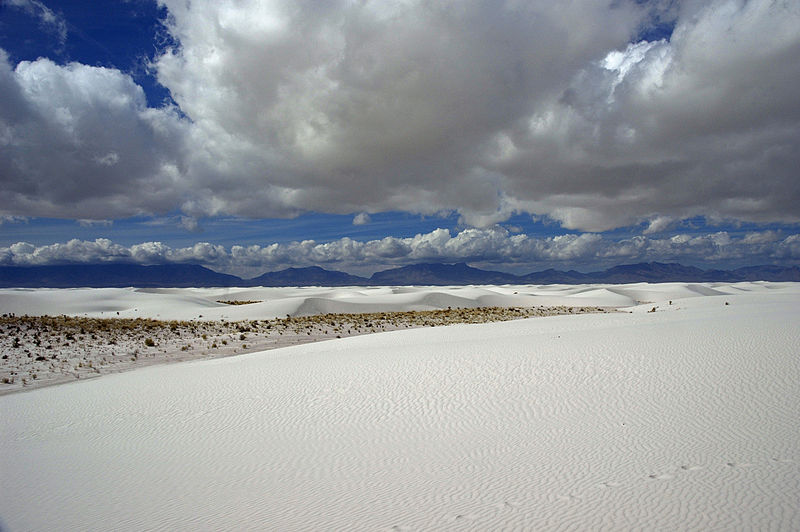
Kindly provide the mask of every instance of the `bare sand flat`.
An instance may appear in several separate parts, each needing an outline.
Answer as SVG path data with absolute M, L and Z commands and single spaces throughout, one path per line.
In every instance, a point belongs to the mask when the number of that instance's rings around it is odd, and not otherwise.
M 0 397 L 0 519 L 8 530 L 276 529 L 301 530 L 687 529 L 691 530 L 800 529 L 800 440 L 797 436 L 800 389 L 800 285 L 789 283 L 671 285 L 466 288 L 466 301 L 493 294 L 530 297 L 540 304 L 564 304 L 564 298 L 600 305 L 621 297 L 633 302 L 620 313 L 573 315 L 397 331 L 319 342 L 233 357 L 158 366 Z M 375 291 L 376 298 L 404 295 L 387 289 Z M 443 293 L 440 288 L 415 290 L 424 296 Z M 226 305 L 225 313 L 250 306 Z

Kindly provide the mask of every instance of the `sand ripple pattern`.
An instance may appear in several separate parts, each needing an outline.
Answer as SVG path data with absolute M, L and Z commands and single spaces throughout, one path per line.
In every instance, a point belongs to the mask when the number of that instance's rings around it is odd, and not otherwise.
M 0 398 L 0 518 L 9 530 L 600 530 L 800 530 L 800 441 L 797 430 L 800 417 L 800 326 L 800 289 L 773 293 L 742 293 L 725 306 L 720 296 L 684 299 L 648 312 L 583 315 L 391 332 L 221 359 L 158 367 Z

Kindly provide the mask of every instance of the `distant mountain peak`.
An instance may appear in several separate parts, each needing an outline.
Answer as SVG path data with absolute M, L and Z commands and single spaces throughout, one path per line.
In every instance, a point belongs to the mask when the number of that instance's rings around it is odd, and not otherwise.
M 344 272 L 327 270 L 318 266 L 298 267 L 292 267 L 278 271 L 268 272 L 244 282 L 250 286 L 307 286 L 311 285 L 322 286 L 347 286 L 368 284 L 368 280 L 362 277 L 354 276 Z
M 425 263 L 405 266 L 377 272 L 370 279 L 370 283 L 378 285 L 456 285 L 479 284 L 506 284 L 516 281 L 518 277 L 507 273 L 482 270 L 468 266 L 465 262 L 455 264 Z

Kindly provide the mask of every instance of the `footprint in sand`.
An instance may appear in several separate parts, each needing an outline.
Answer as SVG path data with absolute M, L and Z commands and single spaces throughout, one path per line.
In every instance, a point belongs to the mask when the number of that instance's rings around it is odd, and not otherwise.
M 478 518 L 478 515 L 474 514 L 456 514 L 449 519 L 454 522 L 463 521 L 472 521 Z
M 504 502 L 499 502 L 492 505 L 492 507 L 493 507 L 499 510 L 506 510 L 510 509 L 515 508 L 520 505 L 518 504 L 520 503 L 509 501 L 502 501 Z

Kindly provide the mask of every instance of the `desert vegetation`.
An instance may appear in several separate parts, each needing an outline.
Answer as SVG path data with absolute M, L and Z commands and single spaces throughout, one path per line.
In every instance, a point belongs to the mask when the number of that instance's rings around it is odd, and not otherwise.
M 7 314 L 0 316 L 0 394 L 35 385 L 43 385 L 90 377 L 156 363 L 232 355 L 323 340 L 409 328 L 442 326 L 463 323 L 484 323 L 542 316 L 609 311 L 600 307 L 560 307 L 490 307 L 351 314 L 325 314 L 264 320 L 224 321 L 166 321 L 142 318 L 100 318 L 65 316 L 18 316 Z

